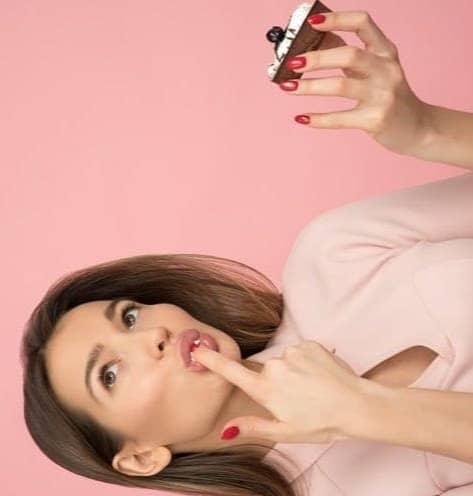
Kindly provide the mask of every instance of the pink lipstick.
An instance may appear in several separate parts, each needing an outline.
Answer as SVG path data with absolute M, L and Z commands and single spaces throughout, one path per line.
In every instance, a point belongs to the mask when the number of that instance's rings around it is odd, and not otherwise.
M 201 333 L 194 329 L 189 329 L 182 333 L 179 339 L 180 352 L 185 366 L 192 371 L 198 371 L 209 370 L 205 366 L 195 361 L 191 361 L 190 354 L 193 349 L 198 346 L 202 346 L 202 345 L 214 351 L 220 351 L 214 338 L 205 333 Z M 200 340 L 199 345 L 197 345 L 193 342 L 199 340 Z

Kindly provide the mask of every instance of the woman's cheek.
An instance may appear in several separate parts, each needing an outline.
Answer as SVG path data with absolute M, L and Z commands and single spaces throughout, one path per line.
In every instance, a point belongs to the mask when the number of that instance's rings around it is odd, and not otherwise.
M 134 386 L 130 388 L 130 394 L 127 402 L 125 418 L 131 421 L 135 427 L 136 431 L 143 431 L 149 434 L 149 429 L 154 426 L 159 422 L 159 414 L 161 413 L 166 417 L 162 384 L 150 374 L 146 377 L 148 378 L 135 381 Z

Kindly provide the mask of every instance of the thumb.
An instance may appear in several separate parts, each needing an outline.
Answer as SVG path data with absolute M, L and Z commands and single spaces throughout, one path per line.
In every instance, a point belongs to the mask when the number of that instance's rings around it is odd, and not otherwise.
M 275 442 L 280 442 L 289 438 L 289 430 L 287 425 L 277 420 L 269 420 L 254 416 L 248 416 L 244 417 L 237 417 L 226 423 L 221 432 L 221 439 L 225 441 L 237 437 L 242 438 L 256 438 L 268 440 Z M 238 429 L 230 429 L 235 427 Z

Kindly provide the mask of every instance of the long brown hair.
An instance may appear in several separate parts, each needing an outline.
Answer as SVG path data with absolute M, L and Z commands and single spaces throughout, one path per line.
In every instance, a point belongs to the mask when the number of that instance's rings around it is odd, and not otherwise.
M 294 496 L 298 494 L 286 478 L 287 470 L 279 461 L 275 466 L 262 462 L 262 446 L 254 443 L 195 453 L 174 453 L 171 463 L 153 477 L 129 476 L 112 469 L 112 458 L 123 446 L 124 441 L 119 434 L 104 428 L 83 412 L 73 411 L 60 404 L 51 387 L 46 371 L 44 350 L 57 322 L 64 313 L 78 305 L 95 300 L 106 300 L 125 297 L 142 304 L 170 303 L 179 306 L 195 318 L 229 334 L 239 345 L 243 359 L 264 349 L 281 322 L 283 307 L 282 295 L 269 279 L 258 271 L 240 262 L 214 256 L 198 254 L 162 254 L 130 257 L 106 262 L 70 273 L 53 284 L 33 311 L 26 325 L 22 343 L 21 356 L 23 368 L 24 416 L 29 432 L 42 452 L 55 463 L 77 474 L 104 482 L 126 486 L 194 494 L 229 496 L 237 495 Z M 287 460 L 292 461 L 278 450 L 272 449 Z

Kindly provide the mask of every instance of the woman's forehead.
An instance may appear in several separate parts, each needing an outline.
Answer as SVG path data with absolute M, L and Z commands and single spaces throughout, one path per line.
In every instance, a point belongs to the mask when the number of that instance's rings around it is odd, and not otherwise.
M 101 311 L 106 304 L 106 301 L 95 301 L 91 302 L 87 302 L 79 305 L 65 312 L 58 321 L 55 327 L 55 332 L 58 332 L 64 328 L 75 327 L 76 324 L 80 324 L 88 320 L 95 320 L 103 318 Z
M 76 396 L 79 392 L 82 397 L 83 384 L 79 383 L 90 349 L 106 329 L 107 321 L 100 310 L 104 306 L 105 302 L 88 302 L 88 303 L 75 307 L 63 315 L 56 330 L 48 341 L 45 352 L 46 365 L 53 388 L 59 395 L 70 402 L 72 393 Z

